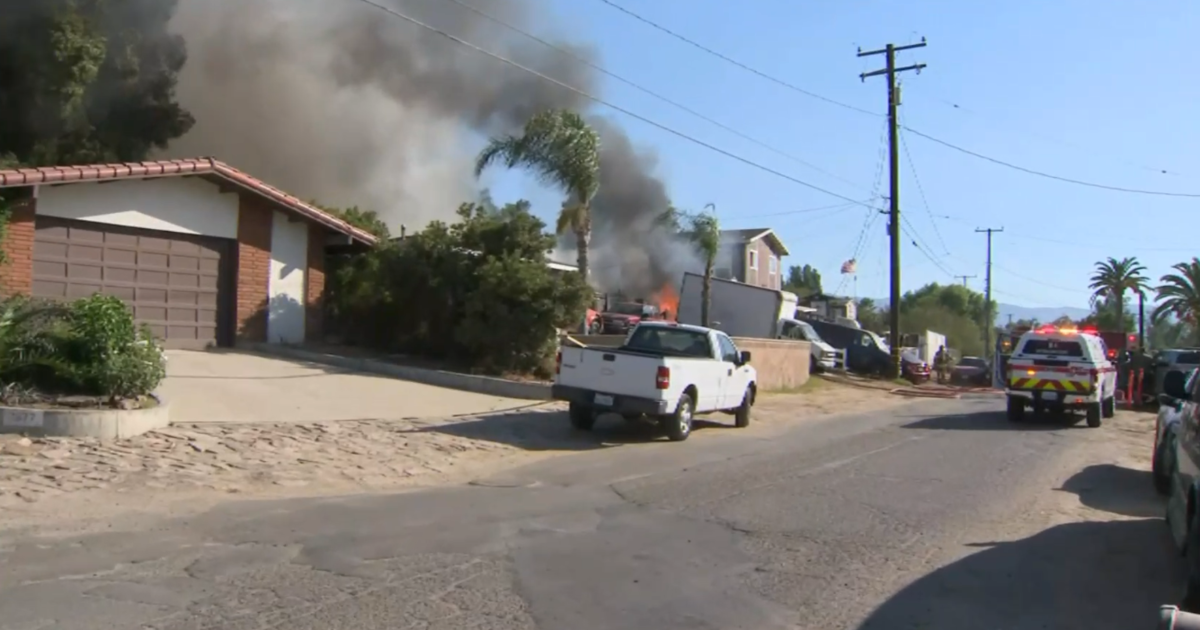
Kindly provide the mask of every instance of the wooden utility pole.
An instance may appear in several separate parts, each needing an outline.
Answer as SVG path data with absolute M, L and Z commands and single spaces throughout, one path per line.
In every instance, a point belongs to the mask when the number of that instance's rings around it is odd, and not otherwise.
M 978 277 L 974 275 L 958 275 L 954 277 L 960 279 L 961 279 L 963 288 L 968 288 L 968 280 Z
M 887 79 L 890 174 L 890 200 L 888 231 L 890 239 L 890 329 L 889 342 L 891 349 L 893 377 L 901 377 L 900 336 L 900 308 L 901 294 L 900 271 L 900 231 L 898 128 L 897 109 L 900 99 L 900 93 L 896 81 L 896 75 L 901 72 L 912 71 L 920 72 L 927 64 L 917 64 L 896 68 L 895 56 L 897 52 L 927 46 L 923 37 L 920 43 L 898 46 L 887 44 L 885 48 L 869 51 L 858 50 L 857 57 L 885 55 L 886 65 L 883 69 L 859 74 L 862 81 L 869 77 L 884 75 Z
M 995 327 L 994 317 L 991 311 L 992 303 L 992 237 L 994 233 L 1002 233 L 1004 228 L 976 228 L 976 233 L 987 233 L 985 289 L 985 320 L 983 324 L 986 356 L 992 356 L 993 349 L 991 343 L 992 332 Z

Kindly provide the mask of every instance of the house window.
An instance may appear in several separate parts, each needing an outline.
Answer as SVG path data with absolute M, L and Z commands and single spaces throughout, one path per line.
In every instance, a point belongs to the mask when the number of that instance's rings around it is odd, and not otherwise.
M 772 253 L 769 257 L 769 274 L 775 275 L 777 271 L 777 257 Z
M 751 270 L 758 270 L 758 251 L 755 249 L 751 249 L 749 252 L 749 261 L 748 268 Z

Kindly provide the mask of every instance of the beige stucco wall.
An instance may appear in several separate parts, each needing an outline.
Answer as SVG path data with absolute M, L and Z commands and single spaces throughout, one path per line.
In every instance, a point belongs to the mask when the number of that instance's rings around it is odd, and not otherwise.
M 750 338 L 733 338 L 740 350 L 748 351 L 752 354 L 751 363 L 758 373 L 758 387 L 760 392 L 794 389 L 803 385 L 809 381 L 811 344 L 806 341 L 762 339 Z

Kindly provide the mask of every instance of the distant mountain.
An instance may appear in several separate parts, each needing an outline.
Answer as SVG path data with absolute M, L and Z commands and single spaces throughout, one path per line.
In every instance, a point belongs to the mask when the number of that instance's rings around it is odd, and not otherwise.
M 1028 307 L 1005 303 L 997 303 L 996 325 L 1006 325 L 1011 315 L 1013 321 L 1024 319 L 1028 320 L 1033 319 L 1043 323 L 1048 323 L 1064 315 L 1076 320 L 1081 319 L 1090 314 L 1090 309 L 1074 307 Z M 888 303 L 888 299 L 875 299 L 875 303 L 884 308 Z
M 1010 315 L 1013 321 L 1024 319 L 1028 320 L 1032 319 L 1044 323 L 1048 323 L 1064 315 L 1076 320 L 1082 319 L 1090 314 L 1090 309 L 1073 307 L 1028 307 L 998 302 L 996 324 L 1001 325 L 1007 324 Z

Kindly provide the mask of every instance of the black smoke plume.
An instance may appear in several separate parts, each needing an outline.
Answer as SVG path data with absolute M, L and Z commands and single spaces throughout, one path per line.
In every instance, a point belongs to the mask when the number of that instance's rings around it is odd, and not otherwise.
M 593 104 L 587 98 L 355 0 L 181 0 L 170 26 L 187 41 L 189 59 L 180 76 L 179 99 L 197 120 L 191 132 L 170 146 L 171 156 L 212 155 L 301 197 L 335 205 L 375 209 L 391 227 L 418 228 L 429 220 L 449 218 L 459 203 L 478 194 L 470 165 L 483 137 L 517 130 L 532 113 L 551 108 L 589 109 Z M 596 280 L 605 288 L 645 293 L 661 287 L 676 271 L 674 238 L 660 239 L 651 228 L 653 217 L 668 205 L 665 186 L 655 173 L 656 157 L 638 151 L 621 128 L 604 119 L 596 119 L 604 142 L 602 189 L 594 203 Z M 591 68 L 446 0 L 382 0 L 399 12 L 589 93 L 596 94 L 600 83 Z M 554 27 L 542 23 L 543 8 L 534 0 L 464 0 L 474 6 L 524 30 L 542 33 Z M 596 56 L 587 45 L 543 36 L 587 59 Z

